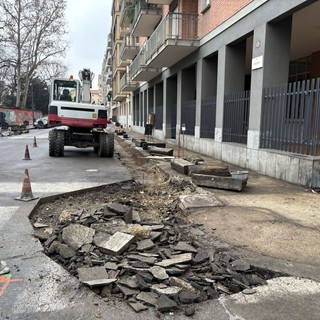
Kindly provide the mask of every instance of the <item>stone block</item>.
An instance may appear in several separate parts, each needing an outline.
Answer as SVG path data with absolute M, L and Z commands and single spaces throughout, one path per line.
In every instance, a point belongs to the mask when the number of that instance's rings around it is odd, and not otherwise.
M 188 175 L 190 168 L 194 166 L 194 164 L 193 163 L 183 159 L 172 159 L 171 162 L 171 168 L 175 170 L 180 173 Z

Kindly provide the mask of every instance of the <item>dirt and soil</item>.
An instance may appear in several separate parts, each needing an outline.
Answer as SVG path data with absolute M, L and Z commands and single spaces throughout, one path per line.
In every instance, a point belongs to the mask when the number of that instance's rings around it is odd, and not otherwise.
M 314 268 L 320 267 L 320 223 L 318 206 L 319 200 L 319 194 L 304 189 L 278 180 L 250 172 L 247 187 L 241 192 L 234 192 L 212 189 L 206 189 L 205 191 L 213 194 L 224 203 L 224 207 L 219 207 L 194 210 L 187 215 L 179 217 L 187 223 L 191 224 L 206 232 L 198 238 L 204 247 L 218 246 L 250 258 L 254 257 L 254 261 L 259 261 L 258 256 L 284 260 L 286 265 L 305 264 Z M 138 203 L 148 208 L 147 214 L 142 212 L 141 219 L 150 219 L 161 222 L 163 217 L 158 213 L 167 208 L 175 202 L 179 194 L 193 194 L 197 188 L 188 183 L 183 183 L 185 178 L 176 172 L 177 183 L 168 183 L 173 180 L 166 173 L 159 169 L 156 161 L 146 159 L 134 148 L 120 139 L 116 139 L 116 152 L 125 166 L 131 171 L 137 187 L 136 192 L 127 193 L 128 200 Z M 42 217 L 42 222 L 51 225 L 56 223 L 57 215 L 68 208 L 77 206 L 94 208 L 96 204 L 113 201 L 112 193 L 106 202 L 105 195 L 102 190 L 94 195 L 90 194 L 79 197 L 71 197 L 65 201 L 51 205 L 43 206 L 37 217 Z M 221 162 L 208 157 L 204 157 L 206 164 L 222 165 Z M 308 277 L 314 277 L 313 271 Z

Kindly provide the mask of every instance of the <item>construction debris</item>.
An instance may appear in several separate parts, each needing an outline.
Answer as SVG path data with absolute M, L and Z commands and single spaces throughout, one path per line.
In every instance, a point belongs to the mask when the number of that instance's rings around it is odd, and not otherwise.
M 163 193 L 159 190 L 146 192 L 139 201 L 136 184 L 132 182 L 125 186 L 114 186 L 99 197 L 105 201 L 97 202 L 98 196 L 89 194 L 85 196 L 95 199 L 95 207 L 78 207 L 71 210 L 67 198 L 54 200 L 64 202 L 71 213 L 66 221 L 57 217 L 50 233 L 48 226 L 48 215 L 55 204 L 50 205 L 44 204 L 38 208 L 47 214 L 40 219 L 37 214 L 32 218 L 37 227 L 35 237 L 43 224 L 43 233 L 48 232 L 46 237 L 39 237 L 47 254 L 56 261 L 62 264 L 71 274 L 76 276 L 84 284 L 94 288 L 95 292 L 106 298 L 124 299 L 135 312 L 142 312 L 150 307 L 162 313 L 183 309 L 186 315 L 192 315 L 196 311 L 192 304 L 216 298 L 223 294 L 232 294 L 251 289 L 256 285 L 265 284 L 270 274 L 265 275 L 246 262 L 213 247 L 205 247 L 200 243 L 206 236 L 200 225 L 187 224 L 182 218 L 186 212 L 186 208 L 181 208 L 180 201 L 174 198 L 168 198 L 168 193 L 179 192 L 182 199 L 187 199 L 183 192 L 194 192 L 191 184 L 184 181 L 173 181 L 166 186 L 167 192 Z M 129 212 L 139 213 L 139 222 L 126 223 L 124 216 Z M 158 206 L 158 220 L 152 213 L 151 205 L 161 197 L 167 200 Z M 73 203 L 81 202 L 72 198 Z M 145 203 L 146 196 L 151 201 Z

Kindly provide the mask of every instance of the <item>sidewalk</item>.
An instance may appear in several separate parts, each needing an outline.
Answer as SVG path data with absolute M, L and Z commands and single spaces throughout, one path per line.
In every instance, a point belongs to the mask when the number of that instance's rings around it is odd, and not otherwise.
M 308 278 L 320 281 L 320 215 L 318 207 L 320 195 L 304 188 L 250 171 L 247 187 L 241 192 L 237 192 L 208 188 L 202 189 L 213 194 L 226 205 L 221 208 L 207 209 L 194 212 L 189 216 L 193 223 L 203 223 L 207 232 L 213 232 L 217 240 L 223 246 L 228 246 L 231 251 L 246 258 L 250 263 L 277 271 L 296 276 Z M 228 164 L 216 159 L 184 149 L 180 149 L 180 157 L 187 157 L 202 158 L 206 165 L 228 166 L 230 170 L 248 170 Z M 162 142 L 155 139 L 133 131 L 128 131 L 129 139 L 135 138 L 155 142 Z M 182 175 L 171 169 L 169 161 L 160 161 L 158 165 L 164 170 L 175 175 Z M 173 156 L 177 157 L 179 153 L 178 146 L 170 141 L 166 143 L 166 147 L 174 150 Z

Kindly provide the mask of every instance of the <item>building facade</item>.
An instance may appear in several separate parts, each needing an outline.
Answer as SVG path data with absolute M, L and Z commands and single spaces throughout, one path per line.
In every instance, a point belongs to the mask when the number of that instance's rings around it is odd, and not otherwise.
M 296 184 L 313 187 L 320 187 L 320 139 L 320 23 L 318 17 L 320 13 L 320 1 L 308 0 L 134 0 L 114 0 L 113 23 L 114 42 L 112 46 L 113 70 L 112 87 L 114 100 L 119 102 L 119 123 L 132 126 L 133 130 L 143 133 L 147 124 L 153 121 L 153 135 L 159 139 L 177 143 L 183 133 L 185 147 L 241 167 Z

